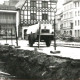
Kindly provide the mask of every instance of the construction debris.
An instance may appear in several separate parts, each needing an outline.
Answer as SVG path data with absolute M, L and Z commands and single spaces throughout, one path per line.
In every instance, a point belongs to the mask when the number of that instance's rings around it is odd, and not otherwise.
M 42 80 L 40 79 L 53 80 L 79 80 L 80 78 L 80 60 L 75 60 L 68 58 L 64 58 L 56 56 L 51 56 L 50 54 L 50 56 L 46 54 L 42 53 L 36 51 L 36 48 L 34 51 L 26 50 L 22 50 L 13 48 L 9 46 L 0 46 L 0 58 L 4 63 L 5 61 L 5 68 L 8 73 L 14 76 L 16 76 L 17 79 L 38 79 Z

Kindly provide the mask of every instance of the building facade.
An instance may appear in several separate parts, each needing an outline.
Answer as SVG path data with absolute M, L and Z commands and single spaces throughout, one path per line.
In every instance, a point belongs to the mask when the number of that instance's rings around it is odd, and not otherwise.
M 59 9 L 57 9 L 56 16 L 56 30 L 59 31 L 60 31 L 63 26 L 63 9 L 61 8 Z
M 78 0 L 64 0 L 63 9 L 64 7 L 63 12 L 63 27 L 61 29 L 61 33 L 66 35 L 67 36 L 71 36 L 76 38 L 80 37 L 80 1 Z
M 15 35 L 16 31 L 16 28 L 18 32 L 18 28 L 19 20 L 18 21 L 19 17 L 18 18 L 19 15 L 18 11 L 16 11 L 16 8 L 11 6 L 5 6 L 7 5 L 3 6 L 5 5 L 0 5 L 0 37 L 1 39 L 5 39 L 8 38 L 8 39 L 12 37 L 12 38 L 16 38 L 16 33 Z M 11 37 L 11 35 L 12 35 L 12 36 Z
M 54 21 L 54 9 L 56 5 L 56 2 L 58 1 L 54 0 L 22 0 L 24 1 L 19 1 L 17 5 L 16 6 L 17 10 L 19 10 L 20 16 L 20 22 L 19 27 L 20 31 L 19 29 L 20 32 L 18 33 L 22 33 L 20 35 L 22 34 L 22 38 L 24 39 L 26 35 L 27 28 L 32 25 L 36 24 L 40 22 L 42 24 L 47 24 L 45 25 L 50 24 L 52 25 Z

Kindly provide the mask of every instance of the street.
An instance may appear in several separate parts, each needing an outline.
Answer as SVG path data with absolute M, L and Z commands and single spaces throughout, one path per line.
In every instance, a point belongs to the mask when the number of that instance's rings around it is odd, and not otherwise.
M 33 47 L 29 47 L 29 45 L 27 40 L 18 40 L 18 46 L 20 46 L 20 48 L 19 49 L 24 49 L 24 50 L 34 50 L 35 48 L 37 48 L 37 51 L 41 52 L 46 53 L 47 55 L 56 55 L 56 56 L 68 57 L 68 58 L 72 58 L 72 59 L 80 59 L 80 46 L 79 45 L 80 45 L 80 43 L 77 43 L 77 42 L 64 42 L 64 41 L 60 41 L 58 40 L 56 41 L 56 43 L 58 46 L 56 48 L 57 51 L 60 51 L 60 53 L 56 53 L 56 54 L 50 53 L 50 51 L 53 51 L 54 52 L 55 50 L 54 50 L 54 46 L 53 45 L 54 45 L 54 42 L 52 41 L 51 46 L 50 47 L 46 47 L 45 43 L 44 42 L 40 42 L 40 47 L 38 48 L 38 43 L 36 41 L 35 44 L 33 45 Z M 13 40 L 11 44 L 11 40 L 9 40 L 7 42 L 9 45 L 15 45 L 16 46 L 16 40 Z M 0 44 L 1 44 L 3 45 L 6 44 L 6 40 L 0 40 Z M 65 47 L 66 44 L 74 46 L 75 47 L 67 46 L 67 47 Z M 76 46 L 73 45 L 76 45 Z M 77 46 L 77 47 L 76 47 Z

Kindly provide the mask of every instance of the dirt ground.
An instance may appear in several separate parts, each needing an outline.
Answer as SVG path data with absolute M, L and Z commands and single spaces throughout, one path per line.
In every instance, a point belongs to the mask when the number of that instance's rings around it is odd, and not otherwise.
M 51 55 L 49 55 L 39 52 L 36 51 L 38 50 L 29 51 L 31 50 L 22 50 L 13 48 L 10 46 L 4 46 L 0 45 L 0 58 L 4 63 L 5 61 L 4 67 L 4 71 L 10 74 L 12 75 L 10 76 L 15 76 L 15 79 L 30 79 L 34 80 L 32 79 L 40 80 L 38 79 L 43 80 L 43 79 L 47 80 L 79 80 L 80 78 L 80 60 L 76 60 L 64 57 L 60 57 Z

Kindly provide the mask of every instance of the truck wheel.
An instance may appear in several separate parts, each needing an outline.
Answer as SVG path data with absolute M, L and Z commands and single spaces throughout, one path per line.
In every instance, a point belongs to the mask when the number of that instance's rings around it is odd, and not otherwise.
M 51 41 L 46 41 L 46 46 L 49 47 L 51 43 Z
M 33 36 L 31 35 L 29 35 L 29 46 L 32 47 L 34 42 L 33 41 Z
M 29 46 L 32 47 L 33 45 L 33 44 L 29 39 Z

